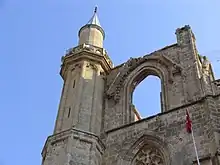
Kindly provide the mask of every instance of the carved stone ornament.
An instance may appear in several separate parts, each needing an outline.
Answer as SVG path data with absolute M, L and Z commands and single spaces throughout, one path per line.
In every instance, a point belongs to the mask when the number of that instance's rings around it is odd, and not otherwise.
M 69 69 L 71 69 L 71 72 L 78 68 L 82 68 L 83 63 L 82 65 L 82 63 L 77 63 Z
M 206 72 L 204 71 L 209 71 L 210 69 L 210 62 L 206 59 L 205 59 L 202 64 L 203 71 Z
M 118 102 L 120 98 L 120 96 L 119 94 L 123 86 L 124 82 L 128 76 L 132 71 L 143 63 L 146 62 L 155 62 L 165 66 L 164 68 L 166 68 L 169 75 L 169 82 L 172 83 L 173 81 L 173 74 L 179 72 L 177 73 L 181 72 L 182 68 L 177 64 L 167 57 L 166 57 L 162 54 L 158 53 L 154 53 L 151 55 L 147 55 L 143 57 L 135 58 L 131 58 L 120 68 L 118 73 L 112 82 L 108 87 L 106 90 L 107 97 L 110 98 L 114 98 L 115 101 Z
M 163 165 L 165 164 L 162 156 L 160 152 L 160 151 L 155 148 L 150 148 L 147 146 L 148 147 L 144 147 L 141 151 L 140 150 L 133 161 L 132 165 Z
M 219 154 L 220 156 L 220 146 L 217 150 L 217 154 Z
M 93 63 L 91 62 L 87 62 L 86 65 L 86 67 L 90 67 L 95 70 L 98 71 L 98 67 Z

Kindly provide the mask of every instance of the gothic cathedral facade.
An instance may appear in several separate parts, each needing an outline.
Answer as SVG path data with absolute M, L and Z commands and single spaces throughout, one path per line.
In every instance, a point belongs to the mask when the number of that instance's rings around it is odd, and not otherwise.
M 187 109 L 193 122 L 193 132 L 197 147 L 199 160 L 201 165 L 220 165 L 220 80 L 215 79 L 211 64 L 207 58 L 199 55 L 196 48 L 195 37 L 191 29 L 188 25 L 176 30 L 177 43 L 173 44 L 138 58 L 131 58 L 121 65 L 114 67 L 112 62 L 106 51 L 103 47 L 103 41 L 105 37 L 105 33 L 99 22 L 96 9 L 90 21 L 79 30 L 79 43 L 76 47 L 69 49 L 65 56 L 62 57 L 62 62 L 60 74 L 64 82 L 60 103 L 53 135 L 48 137 L 42 151 L 42 165 L 186 165 L 197 164 L 195 151 L 191 134 L 187 133 L 185 129 L 185 115 Z M 136 86 L 145 78 L 150 75 L 154 75 L 159 77 L 161 81 L 161 113 L 142 119 L 132 102 L 132 93 Z

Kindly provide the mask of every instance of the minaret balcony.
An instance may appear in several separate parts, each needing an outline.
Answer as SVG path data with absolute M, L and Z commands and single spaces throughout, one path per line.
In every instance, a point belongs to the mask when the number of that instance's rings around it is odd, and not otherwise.
M 107 51 L 103 48 L 102 48 L 95 46 L 87 44 L 83 44 L 76 47 L 72 48 L 71 48 L 67 50 L 65 56 L 61 58 L 65 58 L 79 53 L 84 51 L 95 54 L 101 56 L 103 56 L 109 65 L 109 66 L 113 67 L 113 64 L 110 58 L 107 53 Z
M 107 53 L 107 51 L 103 48 L 98 47 L 93 45 L 85 44 L 83 44 L 76 47 L 68 49 L 66 52 L 65 56 L 62 56 L 61 63 L 62 61 L 61 68 L 61 72 L 60 72 L 62 77 L 64 76 L 67 69 L 69 65 L 71 65 L 77 61 L 83 60 L 87 59 L 91 61 L 95 61 L 101 64 L 103 68 L 106 72 L 108 72 L 113 68 L 113 64 Z

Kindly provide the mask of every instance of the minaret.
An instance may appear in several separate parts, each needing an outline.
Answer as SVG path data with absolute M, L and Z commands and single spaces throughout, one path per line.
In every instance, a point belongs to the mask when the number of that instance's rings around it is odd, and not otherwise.
M 82 164 L 89 165 L 97 165 L 101 164 L 101 156 L 104 149 L 104 145 L 99 138 L 102 128 L 103 104 L 105 76 L 112 67 L 112 63 L 106 51 L 103 47 L 103 42 L 105 35 L 104 31 L 100 25 L 97 14 L 97 7 L 96 7 L 93 15 L 89 22 L 79 30 L 79 45 L 68 50 L 65 56 L 62 57 L 62 62 L 60 74 L 64 81 L 63 89 L 60 101 L 60 103 L 53 135 L 48 137 L 42 153 L 43 159 L 42 165 L 53 165 L 51 164 L 68 165 Z

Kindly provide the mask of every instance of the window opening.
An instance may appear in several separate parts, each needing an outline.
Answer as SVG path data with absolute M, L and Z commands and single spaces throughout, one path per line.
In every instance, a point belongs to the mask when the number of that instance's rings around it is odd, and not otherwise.
M 73 82 L 73 88 L 75 88 L 75 79 Z
M 68 119 L 70 116 L 71 108 L 69 106 L 68 113 Z
M 132 107 L 134 108 L 133 110 L 134 114 L 137 111 L 140 116 L 140 118 L 139 119 L 137 115 L 135 117 L 135 121 L 140 119 L 145 118 L 150 116 L 155 115 L 161 112 L 162 98 L 161 85 L 161 81 L 159 77 L 149 75 L 151 76 L 148 76 L 136 86 L 132 94 Z

